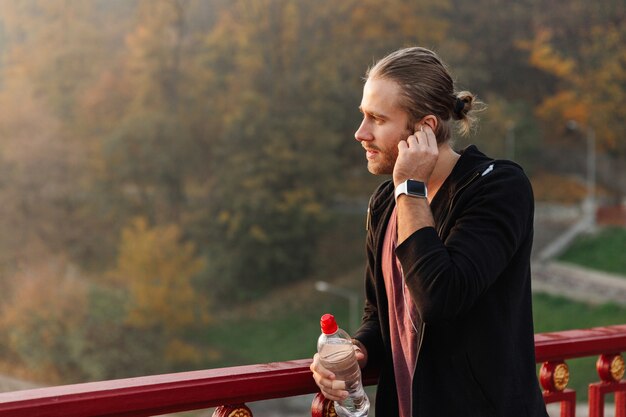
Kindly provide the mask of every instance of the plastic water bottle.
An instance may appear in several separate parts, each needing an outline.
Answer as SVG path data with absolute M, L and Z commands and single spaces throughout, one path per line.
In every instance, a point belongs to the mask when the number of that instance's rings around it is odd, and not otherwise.
M 351 338 L 348 333 L 339 328 L 333 315 L 325 313 L 320 320 L 322 333 L 319 337 L 317 347 L 320 363 L 327 369 L 334 373 L 337 381 L 345 381 L 346 389 L 349 394 L 348 398 L 340 402 L 335 402 L 335 411 L 339 417 L 367 417 L 370 403 L 368 398 L 364 391 L 361 376 L 361 371 L 359 367 Z

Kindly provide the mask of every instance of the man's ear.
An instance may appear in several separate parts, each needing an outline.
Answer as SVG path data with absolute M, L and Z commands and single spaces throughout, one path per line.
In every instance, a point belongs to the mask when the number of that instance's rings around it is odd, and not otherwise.
M 433 115 L 425 115 L 420 121 L 416 122 L 414 127 L 414 131 L 419 131 L 421 126 L 429 126 L 432 130 L 434 132 L 436 131 L 438 124 L 438 119 Z

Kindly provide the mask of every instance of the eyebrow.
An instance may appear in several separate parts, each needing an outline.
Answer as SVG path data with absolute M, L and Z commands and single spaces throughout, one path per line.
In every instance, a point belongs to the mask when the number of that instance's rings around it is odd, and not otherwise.
M 366 113 L 374 117 L 375 118 L 381 119 L 388 120 L 388 118 L 386 115 L 379 113 L 378 113 L 371 111 L 365 111 L 360 105 L 358 108 L 360 112 L 364 114 Z

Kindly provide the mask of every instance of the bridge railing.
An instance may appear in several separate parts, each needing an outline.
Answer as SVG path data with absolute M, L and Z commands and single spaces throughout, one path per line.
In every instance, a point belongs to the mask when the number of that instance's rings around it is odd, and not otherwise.
M 214 417 L 236 416 L 240 417 L 253 416 L 246 404 L 255 401 L 318 393 L 309 369 L 310 359 L 140 377 L 27 390 L 0 394 L 0 417 L 123 417 L 154 416 L 178 411 L 197 410 L 215 407 Z M 589 384 L 589 399 L 590 417 L 603 417 L 605 396 L 613 393 L 615 397 L 616 417 L 626 417 L 626 383 L 624 379 L 624 362 L 621 352 L 626 351 L 626 324 L 614 326 L 536 334 L 535 341 L 537 363 L 542 363 L 539 378 L 543 389 L 546 403 L 559 402 L 561 406 L 561 417 L 575 416 L 576 391 L 567 388 L 569 373 L 566 360 L 579 357 L 598 356 L 597 368 L 599 381 Z M 312 403 L 312 417 L 330 417 L 332 404 L 317 394 Z M 376 371 L 364 375 L 366 385 L 376 385 Z

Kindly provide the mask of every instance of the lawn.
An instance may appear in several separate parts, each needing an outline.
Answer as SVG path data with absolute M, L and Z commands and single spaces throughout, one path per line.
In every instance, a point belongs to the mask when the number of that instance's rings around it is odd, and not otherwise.
M 316 341 L 319 334 L 319 317 L 326 312 L 331 312 L 336 315 L 341 326 L 348 324 L 348 309 L 344 301 L 317 293 L 311 289 L 309 293 L 300 288 L 293 291 L 289 300 L 282 303 L 274 303 L 273 307 L 266 310 L 257 310 L 256 314 L 244 314 L 231 319 L 218 321 L 203 335 L 204 343 L 221 353 L 221 357 L 207 367 L 214 367 L 282 361 L 312 357 L 316 349 Z M 536 333 L 602 326 L 626 323 L 626 308 L 613 305 L 592 305 L 543 294 L 535 294 L 533 298 L 535 329 Z M 598 380 L 595 368 L 596 357 L 567 360 L 570 370 L 570 388 L 576 389 L 579 401 L 585 401 L 587 397 L 587 384 Z
M 577 264 L 588 268 L 600 270 L 626 276 L 626 228 L 612 227 L 598 230 L 596 233 L 580 236 L 573 244 L 563 255 L 559 257 L 559 260 Z

